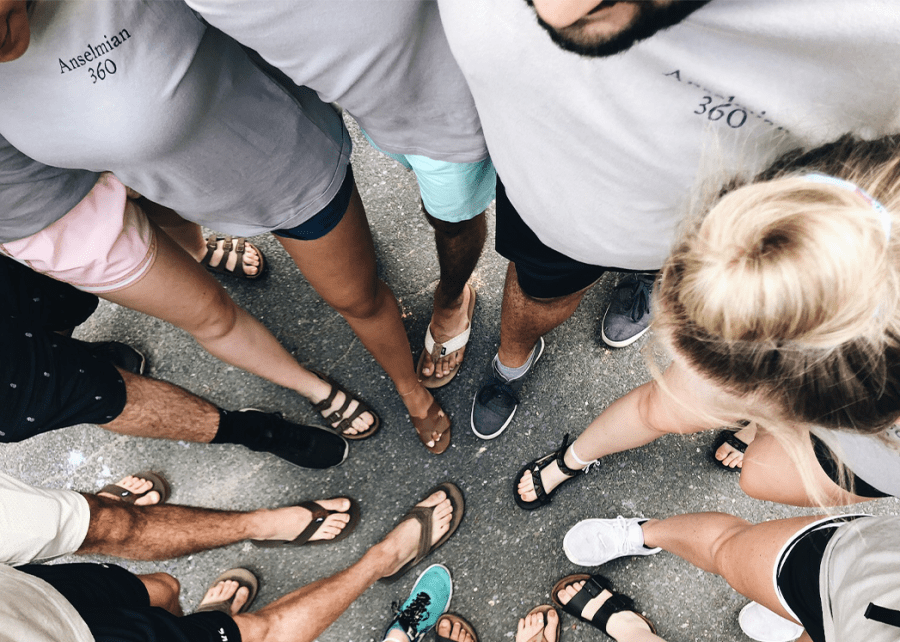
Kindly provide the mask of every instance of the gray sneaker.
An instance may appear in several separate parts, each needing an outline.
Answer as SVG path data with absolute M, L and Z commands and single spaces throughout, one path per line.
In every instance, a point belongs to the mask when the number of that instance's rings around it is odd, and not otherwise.
M 608 346 L 620 348 L 630 345 L 646 333 L 650 323 L 650 295 L 656 277 L 655 273 L 632 273 L 624 275 L 612 293 L 611 300 L 602 322 L 602 339 Z
M 545 346 L 544 339 L 540 338 L 536 346 L 529 370 L 521 376 L 512 380 L 507 379 L 496 369 L 495 360 L 491 360 L 487 377 L 474 398 L 471 415 L 471 426 L 475 436 L 487 440 L 496 438 L 507 428 L 515 413 L 519 403 L 518 395 L 527 376 L 542 354 Z

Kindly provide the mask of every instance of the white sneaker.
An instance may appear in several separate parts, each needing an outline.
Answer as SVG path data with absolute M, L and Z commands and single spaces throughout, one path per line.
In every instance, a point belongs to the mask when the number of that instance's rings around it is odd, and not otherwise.
M 563 544 L 564 551 L 569 560 L 576 564 L 584 566 L 599 566 L 619 557 L 657 554 L 662 548 L 647 548 L 644 544 L 643 532 L 640 525 L 648 519 L 641 518 L 626 518 L 619 516 L 615 519 L 590 519 L 579 522 L 566 533 Z
M 784 618 L 756 602 L 751 602 L 740 610 L 739 619 L 739 625 L 743 632 L 750 638 L 759 642 L 791 642 L 799 638 L 805 628 L 792 621 Z

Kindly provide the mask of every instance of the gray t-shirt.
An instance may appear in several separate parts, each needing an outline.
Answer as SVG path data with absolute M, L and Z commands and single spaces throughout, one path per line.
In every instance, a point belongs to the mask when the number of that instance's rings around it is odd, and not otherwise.
M 894 497 L 900 497 L 900 427 L 894 425 L 882 436 L 873 436 L 843 431 L 814 428 L 810 431 L 829 447 L 843 465 L 857 476 L 875 488 Z
M 900 131 L 900 14 L 895 3 L 882 0 L 825 3 L 818 0 L 734 0 L 710 2 L 677 25 L 609 58 L 587 58 L 559 49 L 538 24 L 533 10 L 524 0 L 438 0 L 449 44 L 474 96 L 493 163 L 511 201 L 529 227 L 549 246 L 584 263 L 634 269 L 659 269 L 667 255 L 696 183 L 707 178 L 720 185 L 721 176 L 740 170 L 751 173 L 766 166 L 776 154 L 799 145 L 816 145 L 852 131 L 868 138 Z
M 32 235 L 60 219 L 89 193 L 100 176 L 95 172 L 54 168 L 37 162 L 21 153 L 0 136 L 0 215 L 0 242 L 9 242 Z
M 189 4 L 214 25 L 257 52 L 271 64 L 285 72 L 295 83 L 313 88 L 325 102 L 337 102 L 353 116 L 382 150 L 400 154 L 416 154 L 450 162 L 473 162 L 485 159 L 487 152 L 475 106 L 464 79 L 451 54 L 441 24 L 435 0 L 277 0 L 250 3 L 245 0 L 187 0 Z
M 23 57 L 0 65 L 0 134 L 26 155 L 50 166 L 114 172 L 122 182 L 155 201 L 172 208 L 185 217 L 224 232 L 247 235 L 300 224 L 329 204 L 344 178 L 350 150 L 350 139 L 338 115 L 309 89 L 285 88 L 257 68 L 234 40 L 200 22 L 181 0 L 65 0 L 35 3 L 31 13 L 31 43 Z

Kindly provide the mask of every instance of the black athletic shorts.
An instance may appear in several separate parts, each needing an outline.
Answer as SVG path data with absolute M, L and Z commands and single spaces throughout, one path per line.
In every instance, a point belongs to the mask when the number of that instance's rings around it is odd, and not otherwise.
M 838 462 L 834 454 L 823 441 L 814 435 L 810 434 L 815 454 L 818 461 L 821 467 L 835 484 L 842 486 L 840 472 Z M 853 485 L 852 492 L 859 496 L 869 498 L 882 498 L 892 496 L 875 488 L 847 469 L 846 471 L 852 478 Z
M 273 235 L 300 240 L 314 240 L 324 237 L 339 224 L 348 208 L 355 184 L 353 175 L 352 166 L 348 165 L 345 177 L 338 192 L 325 208 L 303 223 L 293 228 L 279 229 L 273 231 Z
M 16 569 L 44 580 L 62 594 L 73 606 L 87 625 L 96 642 L 241 642 L 240 631 L 230 615 L 217 611 L 198 613 L 182 617 L 178 617 L 159 607 L 150 607 L 148 592 L 137 576 L 116 565 L 108 564 L 79 563 L 52 565 L 25 565 Z
M 552 299 L 576 293 L 592 285 L 607 271 L 626 272 L 644 272 L 586 264 L 569 257 L 545 245 L 522 219 L 508 198 L 503 184 L 498 174 L 496 192 L 496 225 L 495 248 L 497 252 L 515 264 L 518 283 L 524 293 L 532 298 L 543 299 Z
M 814 642 L 825 642 L 822 603 L 819 590 L 820 584 L 821 563 L 827 544 L 840 526 L 860 516 L 838 517 L 800 536 L 786 552 L 776 573 L 776 583 L 784 599 L 798 618 Z
M 82 423 L 105 424 L 121 414 L 126 402 L 125 385 L 117 369 L 109 362 L 95 358 L 83 342 L 60 335 L 54 331 L 73 328 L 85 320 L 97 307 L 97 297 L 35 272 L 5 257 L 0 257 L 0 442 L 15 442 L 48 431 Z

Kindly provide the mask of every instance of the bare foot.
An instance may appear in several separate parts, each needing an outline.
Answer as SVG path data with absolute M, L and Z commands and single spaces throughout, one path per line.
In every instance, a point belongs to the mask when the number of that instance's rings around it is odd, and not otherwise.
M 432 336 L 436 343 L 443 343 L 459 335 L 469 327 L 468 310 L 473 294 L 470 286 L 466 285 L 458 302 L 453 308 L 444 310 L 435 307 L 430 325 Z M 436 369 L 430 354 L 426 352 L 423 363 L 422 374 L 427 377 L 434 376 L 439 379 L 450 374 L 451 370 L 462 362 L 465 349 L 464 347 L 440 358 Z
M 340 418 L 328 423 L 335 430 L 344 417 L 350 417 L 356 409 L 359 403 L 356 399 L 352 399 L 348 407 L 341 412 L 342 407 L 346 401 L 345 392 L 337 391 L 334 399 L 329 407 L 321 411 L 322 417 L 328 421 L 333 412 L 340 412 Z M 313 403 L 318 403 L 329 397 L 332 389 L 331 384 L 317 377 L 314 373 L 310 373 L 315 381 L 310 383 L 309 394 L 304 395 Z M 342 432 L 345 436 L 358 434 L 367 431 L 375 422 L 375 417 L 369 412 L 365 412 L 360 415 Z
M 388 547 L 396 557 L 394 562 L 384 576 L 395 574 L 404 564 L 414 559 L 418 550 L 418 545 L 421 529 L 418 521 L 414 519 L 407 519 L 392 530 L 385 538 L 382 543 Z M 432 522 L 432 544 L 436 543 L 448 530 L 453 516 L 453 507 L 445 492 L 441 490 L 431 495 L 416 506 L 436 507 L 431 516 Z
M 260 256 L 258 251 L 255 246 L 250 243 L 245 241 L 244 245 L 243 264 L 244 273 L 251 276 L 256 275 L 259 270 L 260 262 Z M 237 262 L 238 255 L 235 249 L 238 241 L 237 237 L 232 239 L 233 247 L 228 256 L 225 266 L 228 273 L 234 272 Z M 218 266 L 222 259 L 224 252 L 224 239 L 217 240 L 217 246 L 212 255 L 209 262 L 210 267 L 214 267 Z M 208 248 L 204 243 L 202 254 L 196 256 L 197 260 L 202 260 Z
M 454 642 L 478 642 L 458 621 L 453 623 L 453 620 L 444 614 L 438 621 L 436 627 L 437 634 Z
M 290 541 L 296 539 L 310 523 L 312 519 L 312 514 L 308 509 L 298 506 L 292 506 L 263 512 L 265 522 L 260 528 L 265 535 L 253 539 L 268 540 L 279 540 Z M 322 523 L 309 541 L 328 540 L 333 539 L 342 532 L 344 528 L 350 520 L 350 516 L 346 511 L 350 510 L 351 503 L 346 497 L 324 500 L 315 500 L 320 505 L 327 510 L 342 511 L 328 516 Z
M 161 497 L 158 491 L 154 490 L 147 492 L 154 485 L 150 481 L 130 475 L 115 483 L 121 487 L 135 495 L 139 495 L 146 492 L 147 494 L 135 500 L 134 505 L 142 506 L 149 505 L 154 505 L 160 502 Z M 121 497 L 105 492 L 97 492 L 99 496 L 115 499 L 121 501 Z
M 558 623 L 558 615 L 554 609 L 546 611 L 546 626 L 545 623 L 545 614 L 541 612 L 529 613 L 526 617 L 519 620 L 518 625 L 515 642 L 540 642 L 544 637 L 549 642 L 556 642 L 556 630 Z
M 607 624 L 607 633 L 616 640 L 627 639 L 637 631 L 652 631 L 648 623 L 643 617 L 632 611 L 620 611 L 609 617 Z M 601 593 L 586 603 L 581 613 L 582 617 L 588 620 L 592 619 L 599 609 L 613 594 L 609 591 L 604 589 Z M 586 581 L 582 580 L 566 586 L 558 592 L 557 598 L 561 604 L 567 604 L 578 592 L 584 585 Z
M 715 452 L 715 456 L 722 464 L 731 468 L 742 468 L 744 454 L 726 442 L 721 445 Z M 749 445 L 755 438 L 757 430 L 757 424 L 752 421 L 749 425 L 734 433 L 734 436 L 741 441 Z
M 211 604 L 216 604 L 226 602 L 234 596 L 234 599 L 230 606 L 230 615 L 237 615 L 242 607 L 245 605 L 249 596 L 249 589 L 246 587 L 241 587 L 237 581 L 231 580 L 226 580 L 218 583 L 209 589 L 198 606 L 205 606 Z

